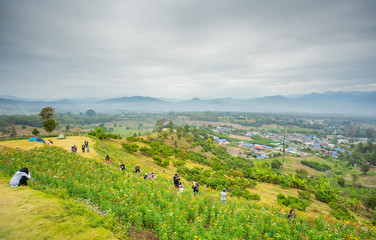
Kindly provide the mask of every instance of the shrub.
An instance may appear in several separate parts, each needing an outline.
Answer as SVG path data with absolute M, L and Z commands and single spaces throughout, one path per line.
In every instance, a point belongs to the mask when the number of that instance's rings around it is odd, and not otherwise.
M 326 171 L 331 170 L 331 167 L 325 164 L 311 161 L 303 160 L 301 162 L 302 164 L 319 171 Z
M 341 177 L 338 178 L 338 183 L 341 187 L 345 187 L 345 179 Z
M 206 184 L 208 187 L 212 187 L 211 188 L 220 190 L 221 189 L 226 188 L 228 187 L 228 183 L 226 179 L 227 178 L 210 178 Z
M 308 191 L 298 191 L 299 196 L 297 197 L 300 199 L 309 201 L 311 197 L 311 193 Z
M 175 167 L 181 167 L 185 166 L 186 162 L 182 160 L 177 160 L 179 161 L 174 161 L 173 164 Z
M 305 210 L 309 205 L 309 203 L 307 202 L 291 196 L 284 197 L 286 196 L 282 194 L 279 194 L 277 197 L 277 202 L 280 204 L 296 209 L 300 210 L 305 211 Z
M 353 220 L 354 218 L 346 208 L 339 204 L 335 202 L 331 202 L 328 204 L 331 209 L 332 209 L 331 214 L 332 215 L 337 219 L 342 220 Z
M 276 159 L 274 159 L 271 163 L 271 168 L 274 169 L 279 170 L 281 166 L 281 162 Z
M 138 148 L 138 145 L 134 143 L 135 144 L 129 144 L 123 143 L 122 146 L 124 150 L 130 153 L 134 153 L 137 152 Z
M 331 202 L 336 200 L 336 197 L 333 192 L 326 190 L 320 190 L 316 192 L 315 196 L 317 200 L 327 203 Z

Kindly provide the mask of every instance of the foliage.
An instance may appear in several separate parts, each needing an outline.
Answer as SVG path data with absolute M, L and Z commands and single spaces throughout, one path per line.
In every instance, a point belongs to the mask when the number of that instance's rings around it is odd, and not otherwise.
M 134 143 L 135 144 L 131 144 L 123 143 L 122 145 L 123 149 L 129 153 L 134 153 L 138 151 L 138 147 L 139 147 L 138 145 Z
M 328 217 L 313 217 L 303 212 L 299 214 L 296 224 L 286 220 L 285 214 L 286 209 L 275 207 L 270 203 L 265 204 L 229 197 L 225 205 L 219 201 L 218 191 L 213 191 L 201 185 L 199 193 L 195 198 L 190 190 L 178 195 L 172 184 L 171 176 L 166 176 L 162 172 L 157 173 L 147 165 L 141 166 L 142 171 L 156 173 L 158 177 L 154 180 L 143 180 L 140 176 L 133 173 L 133 168 L 139 160 L 108 143 L 98 142 L 94 147 L 101 158 L 109 153 L 117 161 L 123 161 L 126 166 L 126 171 L 120 171 L 117 162 L 112 161 L 109 165 L 95 159 L 88 159 L 53 146 L 26 151 L 14 150 L 0 151 L 0 170 L 10 176 L 22 167 L 27 166 L 31 168 L 32 174 L 31 187 L 65 198 L 80 198 L 97 207 L 99 211 L 110 215 L 122 224 L 134 227 L 138 232 L 144 228 L 155 232 L 158 239 L 269 239 L 298 239 L 303 237 L 307 239 L 340 239 L 350 239 L 355 232 L 364 239 L 371 239 L 376 233 L 376 228 L 354 222 L 342 222 Z M 197 177 L 205 179 L 211 176 L 210 171 L 198 169 Z
M 92 117 L 96 116 L 96 112 L 94 110 L 90 109 L 85 112 L 85 116 Z
M 337 182 L 341 187 L 345 187 L 345 179 L 343 177 L 339 177 Z
M 107 131 L 102 127 L 97 127 L 96 129 L 89 132 L 88 135 L 96 137 L 101 140 L 108 139 L 121 139 L 121 136 L 120 136 L 116 134 L 111 133 L 107 133 Z
M 307 191 L 298 191 L 298 198 L 304 200 L 310 201 L 311 196 L 311 192 Z
M 163 167 L 165 167 L 169 166 L 170 163 L 168 158 L 162 158 L 158 156 L 153 156 L 153 159 L 157 165 L 159 165 Z
M 281 166 L 281 162 L 279 160 L 275 159 L 274 159 L 271 164 L 271 168 L 277 170 L 279 170 Z
M 59 123 L 55 120 L 54 119 L 55 113 L 55 109 L 51 107 L 44 107 L 39 114 L 40 118 L 41 116 L 42 124 L 43 128 L 49 133 L 50 133 L 56 128 Z
M 286 206 L 292 208 L 299 210 L 305 211 L 305 209 L 309 206 L 309 202 L 290 196 L 286 196 L 282 194 L 278 194 L 277 197 L 277 201 L 278 203 Z
M 336 200 L 337 197 L 336 196 L 332 191 L 328 190 L 318 190 L 315 194 L 316 199 L 323 202 L 328 203 Z
M 39 135 L 40 134 L 39 129 L 38 131 L 35 127 L 32 131 L 32 134 L 35 135 Z
M 331 167 L 325 164 L 311 161 L 303 160 L 301 162 L 302 164 L 317 170 L 320 171 L 326 171 L 331 170 Z
M 331 209 L 332 209 L 331 214 L 332 215 L 337 219 L 344 220 L 353 220 L 355 219 L 346 208 L 339 204 L 335 202 L 331 202 L 328 204 Z

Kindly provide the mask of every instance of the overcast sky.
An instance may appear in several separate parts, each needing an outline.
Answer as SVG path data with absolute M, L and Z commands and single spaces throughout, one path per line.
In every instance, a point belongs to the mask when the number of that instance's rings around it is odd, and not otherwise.
M 222 0 L 172 1 L 158 0 L 151 1 L 97 0 L 78 1 L 0 0 L 0 95 L 11 95 L 19 97 L 50 98 L 92 97 L 99 98 L 133 96 L 143 96 L 186 99 L 195 97 L 206 98 L 249 98 L 276 95 L 289 95 L 331 91 L 376 91 L 376 1 L 317 0 L 273 1 L 266 0 L 252 1 Z

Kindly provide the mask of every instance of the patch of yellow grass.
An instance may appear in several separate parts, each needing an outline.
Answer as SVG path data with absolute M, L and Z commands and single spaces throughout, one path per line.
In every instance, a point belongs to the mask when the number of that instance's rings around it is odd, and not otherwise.
M 80 216 L 69 213 L 65 209 L 61 200 L 51 196 L 31 189 L 27 187 L 22 187 L 12 188 L 8 186 L 9 178 L 0 177 L 0 190 L 1 194 L 0 203 L 0 239 L 5 239 L 9 240 L 16 239 L 65 239 L 69 240 L 74 239 L 117 239 L 113 233 L 101 227 L 90 228 L 90 219 L 84 216 Z
M 97 154 L 94 148 L 93 147 L 95 143 L 95 140 L 91 139 L 90 137 L 78 136 L 67 136 L 67 138 L 65 139 L 57 139 L 57 137 L 48 138 L 44 138 L 45 141 L 51 140 L 53 142 L 52 146 L 56 146 L 61 147 L 67 151 L 71 151 L 71 147 L 72 145 L 76 145 L 77 146 L 78 154 L 88 158 L 93 158 L 97 156 Z M 8 141 L 2 141 L 0 142 L 0 146 L 3 146 L 13 148 L 18 148 L 24 150 L 28 150 L 37 147 L 43 147 L 47 145 L 48 147 L 48 145 L 43 143 L 37 142 L 28 142 L 28 140 L 12 140 Z M 85 148 L 85 153 L 83 152 L 81 147 L 86 139 L 89 143 L 90 153 L 87 153 Z

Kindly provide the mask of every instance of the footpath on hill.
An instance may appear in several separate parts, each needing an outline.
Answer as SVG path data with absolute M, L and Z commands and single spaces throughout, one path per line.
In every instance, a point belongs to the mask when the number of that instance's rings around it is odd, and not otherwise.
M 115 235 L 108 230 L 101 227 L 91 228 L 89 218 L 75 214 L 73 210 L 64 205 L 63 200 L 29 188 L 24 186 L 15 188 L 9 187 L 9 178 L 0 176 L 0 239 L 8 240 L 15 239 L 106 239 L 117 239 Z

